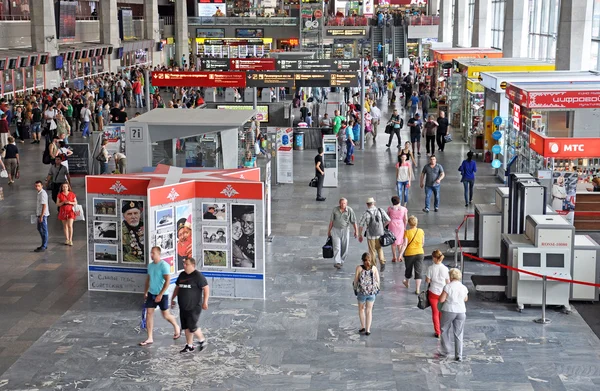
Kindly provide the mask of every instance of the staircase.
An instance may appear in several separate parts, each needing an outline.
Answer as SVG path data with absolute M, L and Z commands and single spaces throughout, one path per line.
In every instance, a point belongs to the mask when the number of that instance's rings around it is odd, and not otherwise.
M 383 30 L 387 27 L 371 26 L 371 49 L 372 57 L 380 62 L 383 60 L 384 53 L 385 39 L 384 41 L 385 30 Z M 378 50 L 379 45 L 381 45 L 381 51 Z
M 404 58 L 408 57 L 406 41 L 406 33 L 405 26 L 393 26 L 392 41 L 394 58 Z

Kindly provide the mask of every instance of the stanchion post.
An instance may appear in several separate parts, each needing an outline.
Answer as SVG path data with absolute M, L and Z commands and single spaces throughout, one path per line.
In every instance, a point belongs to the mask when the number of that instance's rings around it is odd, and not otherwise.
M 542 324 L 547 324 L 551 323 L 551 320 L 546 318 L 546 306 L 547 284 L 547 276 L 545 275 L 541 278 L 543 279 L 542 292 L 542 317 L 539 319 L 534 320 L 534 322 Z
M 454 264 L 455 269 L 458 265 L 458 261 L 459 243 L 459 228 L 455 229 L 455 244 L 454 263 Z
M 465 226 L 464 229 L 464 240 L 467 241 L 468 231 L 468 215 L 465 215 L 463 222 Z
M 460 261 L 461 279 L 461 283 L 465 282 L 464 281 L 464 255 L 461 251 L 460 256 Z

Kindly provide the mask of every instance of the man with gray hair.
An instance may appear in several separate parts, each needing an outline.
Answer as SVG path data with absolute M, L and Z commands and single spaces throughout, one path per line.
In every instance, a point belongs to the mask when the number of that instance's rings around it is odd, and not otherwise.
M 347 256 L 349 244 L 350 230 L 351 225 L 354 229 L 354 237 L 356 238 L 358 234 L 358 228 L 355 214 L 352 208 L 348 206 L 348 200 L 342 197 L 339 201 L 339 206 L 335 207 L 332 212 L 328 229 L 328 237 L 332 237 L 332 243 L 334 254 L 334 267 L 340 269 L 345 261 Z
M 363 214 L 359 223 L 360 230 L 358 239 L 361 244 L 363 240 L 363 229 L 364 231 L 364 236 L 367 238 L 368 248 L 373 263 L 377 263 L 377 257 L 379 258 L 380 266 L 380 271 L 384 273 L 386 261 L 383 250 L 379 239 L 384 233 L 384 227 L 391 219 L 385 211 L 380 208 L 376 207 L 374 197 L 369 197 L 366 201 L 367 210 Z

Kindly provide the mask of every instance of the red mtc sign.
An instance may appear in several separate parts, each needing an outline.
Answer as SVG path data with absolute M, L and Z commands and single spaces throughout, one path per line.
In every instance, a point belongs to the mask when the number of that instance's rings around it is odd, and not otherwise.
M 581 158 L 593 158 L 600 157 L 600 138 L 559 138 L 545 137 L 531 130 L 529 138 L 530 149 L 545 157 L 568 159 Z
M 246 84 L 245 72 L 152 72 L 152 85 L 156 87 L 229 87 L 244 88 Z

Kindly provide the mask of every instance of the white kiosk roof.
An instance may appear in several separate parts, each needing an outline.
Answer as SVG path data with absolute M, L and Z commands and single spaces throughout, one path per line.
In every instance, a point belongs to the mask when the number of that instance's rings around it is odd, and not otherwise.
M 149 111 L 136 118 L 131 119 L 129 122 L 142 122 L 151 125 L 199 126 L 206 127 L 211 127 L 211 126 L 223 128 L 240 127 L 258 113 L 254 110 L 209 109 L 184 109 L 158 108 Z

